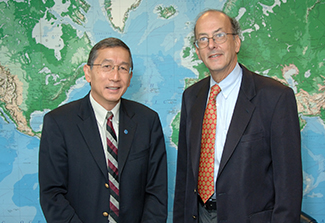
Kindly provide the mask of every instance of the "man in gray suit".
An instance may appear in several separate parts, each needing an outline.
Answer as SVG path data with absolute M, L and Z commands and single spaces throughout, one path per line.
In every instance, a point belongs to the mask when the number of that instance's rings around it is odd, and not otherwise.
M 133 64 L 130 49 L 124 42 L 115 38 L 107 38 L 96 44 L 90 52 L 88 62 L 84 66 L 85 78 L 91 85 L 91 92 L 82 99 L 70 103 L 57 108 L 45 115 L 40 145 L 39 162 L 40 203 L 47 222 L 65 222 L 104 223 L 111 222 L 128 223 L 133 222 L 140 223 L 166 222 L 167 216 L 167 173 L 165 143 L 160 121 L 157 113 L 142 104 L 121 98 L 129 86 L 132 75 Z
M 287 87 L 272 79 L 253 73 L 237 62 L 237 54 L 240 49 L 241 41 L 239 37 L 240 32 L 238 22 L 219 10 L 208 10 L 201 14 L 195 25 L 195 41 L 196 53 L 210 71 L 210 76 L 189 87 L 183 92 L 179 138 L 176 182 L 173 219 L 175 223 L 207 222 L 251 223 L 295 223 L 299 222 L 302 194 L 302 181 L 300 129 L 295 96 L 291 88 Z M 201 133 L 207 134 L 204 115 L 208 103 L 210 111 L 210 100 L 208 96 L 214 85 L 218 85 L 220 93 L 210 99 L 216 104 L 216 123 L 208 142 L 212 145 L 213 152 L 206 158 L 206 142 Z M 209 174 L 205 172 L 210 165 L 212 173 L 212 190 L 208 189 L 211 183 L 207 181 Z M 207 199 L 202 198 L 205 194 L 209 194 Z M 209 122 L 215 117 L 211 116 Z M 213 164 L 207 164 L 208 160 Z

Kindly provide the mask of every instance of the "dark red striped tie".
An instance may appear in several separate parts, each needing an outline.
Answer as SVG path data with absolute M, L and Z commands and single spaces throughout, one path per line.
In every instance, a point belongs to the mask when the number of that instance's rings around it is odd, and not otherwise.
M 109 177 L 110 199 L 110 204 L 109 219 L 108 219 L 110 223 L 113 222 L 118 222 L 119 214 L 119 192 L 118 171 L 118 158 L 117 139 L 113 126 L 112 122 L 113 114 L 110 112 L 108 112 L 107 117 L 107 129 L 106 133 L 107 139 L 108 161 L 108 173 Z

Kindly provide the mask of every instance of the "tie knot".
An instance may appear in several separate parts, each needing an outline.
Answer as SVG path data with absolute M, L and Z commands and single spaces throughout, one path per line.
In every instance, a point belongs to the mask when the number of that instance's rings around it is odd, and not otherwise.
M 109 111 L 107 114 L 107 124 L 106 128 L 107 130 L 110 134 L 115 140 L 117 139 L 116 134 L 114 129 L 112 120 L 113 116 L 113 113 Z
M 112 121 L 113 115 L 114 114 L 110 111 L 108 111 L 107 114 L 107 116 L 106 116 L 108 120 Z
M 216 84 L 212 86 L 210 92 L 210 100 L 216 99 L 214 98 L 220 93 L 221 89 L 217 84 Z

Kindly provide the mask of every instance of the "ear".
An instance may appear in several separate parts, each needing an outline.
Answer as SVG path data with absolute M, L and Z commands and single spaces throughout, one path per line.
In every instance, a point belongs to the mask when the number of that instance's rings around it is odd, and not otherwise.
M 130 75 L 129 79 L 128 88 L 130 85 L 130 83 L 133 76 L 133 71 L 130 71 L 132 72 L 128 75 Z
M 91 69 L 89 65 L 85 64 L 83 67 L 83 71 L 84 71 L 86 81 L 89 83 L 91 82 Z
M 240 49 L 241 44 L 241 40 L 239 36 L 237 34 L 235 37 L 235 52 L 238 53 Z
M 202 60 L 200 56 L 199 50 L 195 45 L 196 53 L 197 55 L 200 60 Z

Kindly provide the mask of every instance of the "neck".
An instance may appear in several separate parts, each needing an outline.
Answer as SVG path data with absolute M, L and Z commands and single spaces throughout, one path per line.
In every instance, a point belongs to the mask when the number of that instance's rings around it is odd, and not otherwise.
M 234 63 L 230 65 L 226 68 L 222 70 L 210 70 L 211 77 L 218 83 L 219 83 L 223 80 L 235 69 L 237 62 L 236 60 Z

